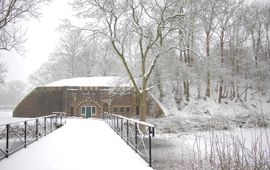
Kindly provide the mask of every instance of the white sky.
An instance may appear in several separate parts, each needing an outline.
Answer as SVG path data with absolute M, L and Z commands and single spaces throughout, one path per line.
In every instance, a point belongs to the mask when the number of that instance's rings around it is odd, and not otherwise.
M 64 18 L 70 18 L 72 15 L 72 11 L 71 6 L 68 5 L 67 0 L 53 0 L 52 3 L 41 10 L 42 17 L 38 19 L 31 19 L 24 24 L 27 30 L 27 40 L 25 44 L 25 48 L 27 52 L 25 53 L 24 57 L 19 55 L 14 52 L 1 52 L 1 56 L 0 60 L 8 65 L 8 72 L 6 77 L 6 81 L 18 80 L 22 80 L 26 82 L 28 81 L 28 76 L 36 70 L 47 60 L 50 53 L 52 52 L 56 45 L 61 34 L 56 30 L 57 28 Z

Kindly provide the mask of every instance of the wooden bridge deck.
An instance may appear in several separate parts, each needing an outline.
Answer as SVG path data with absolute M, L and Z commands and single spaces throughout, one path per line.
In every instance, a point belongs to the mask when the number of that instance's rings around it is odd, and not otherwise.
M 34 143 L 12 155 L 7 159 L 0 161 L 0 170 L 16 170 L 18 169 L 23 170 L 81 170 L 110 169 L 121 170 L 134 169 L 138 170 L 151 169 L 145 161 L 138 155 L 111 129 L 101 120 L 83 119 L 68 119 L 67 124 L 54 132 Z

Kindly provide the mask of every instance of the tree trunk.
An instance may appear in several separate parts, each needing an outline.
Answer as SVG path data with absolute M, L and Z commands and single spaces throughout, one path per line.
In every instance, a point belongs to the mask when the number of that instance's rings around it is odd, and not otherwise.
M 267 46 L 267 54 L 269 60 L 270 58 L 270 42 L 269 35 L 269 31 L 268 27 L 266 28 L 265 29 L 266 33 L 264 34 L 266 34 Z
M 147 98 L 147 93 L 144 89 L 141 94 L 141 98 L 140 102 L 141 100 L 140 107 L 141 105 L 140 110 L 140 121 L 144 121 L 146 120 L 147 110 L 147 103 L 146 96 Z
M 200 99 L 201 97 L 201 92 L 200 87 L 197 87 L 197 98 Z
M 186 101 L 189 101 L 190 94 L 189 91 L 189 81 L 187 79 L 186 84 Z
M 256 47 L 255 36 L 254 37 L 254 32 L 252 29 L 251 33 L 252 37 L 252 42 L 254 54 L 255 62 L 257 68 L 258 63 L 257 59 L 258 59 Z
M 219 89 L 218 93 L 219 92 L 218 102 L 221 103 L 222 98 L 223 86 L 223 80 L 221 76 L 220 80 Z
M 208 69 L 207 76 L 207 83 L 206 96 L 209 97 L 210 97 L 210 89 L 211 91 L 210 82 L 210 74 Z
M 183 95 L 187 94 L 186 93 L 186 88 L 187 90 L 186 85 L 186 80 L 183 80 L 184 91 Z
M 221 32 L 220 43 L 220 48 L 221 62 L 223 65 L 224 61 L 224 31 Z
M 182 109 L 181 108 L 180 106 L 182 98 L 182 89 L 181 84 L 182 83 L 178 82 L 177 81 L 174 93 L 174 97 L 178 110 Z
M 143 89 L 140 95 L 140 120 L 141 121 L 145 122 L 146 121 L 147 109 L 147 95 L 146 82 L 144 78 L 143 83 Z M 140 129 L 144 134 L 146 131 L 146 127 L 143 125 L 142 126 L 141 124 Z
M 211 85 L 210 82 L 211 84 L 210 75 L 210 33 L 205 34 L 207 35 L 206 38 L 206 48 L 207 64 L 207 85 L 206 92 L 206 96 L 208 97 L 212 96 L 210 94 L 211 89 Z
M 222 30 L 220 40 L 220 48 L 221 64 L 221 68 L 223 68 L 224 58 L 224 30 Z M 219 89 L 218 93 L 219 93 L 218 97 L 218 101 L 220 104 L 222 99 L 223 83 L 222 72 L 221 71 L 220 80 Z

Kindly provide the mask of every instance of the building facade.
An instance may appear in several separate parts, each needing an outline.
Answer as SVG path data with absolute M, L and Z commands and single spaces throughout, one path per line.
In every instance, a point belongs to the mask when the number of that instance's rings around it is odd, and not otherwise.
M 88 118 L 94 117 L 97 118 L 102 118 L 104 112 L 114 113 L 128 117 L 133 116 L 139 113 L 138 98 L 129 83 L 121 81 L 116 77 L 86 77 L 82 78 L 77 78 L 61 80 L 42 87 L 38 87 L 25 97 L 14 110 L 13 115 L 15 117 L 35 117 L 47 115 L 53 112 L 66 112 L 68 116 L 72 116 Z M 149 105 L 148 114 L 155 116 L 162 115 L 162 111 L 158 105 L 149 96 L 148 105 Z M 154 105 L 155 108 L 149 108 Z

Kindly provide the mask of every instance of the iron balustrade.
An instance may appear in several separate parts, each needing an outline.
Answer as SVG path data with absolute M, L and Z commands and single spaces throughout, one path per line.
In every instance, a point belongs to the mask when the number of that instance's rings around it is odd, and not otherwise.
M 105 121 L 122 139 L 126 141 L 127 144 L 147 162 L 148 162 L 150 167 L 152 167 L 152 150 L 151 152 L 152 147 L 151 138 L 154 137 L 155 133 L 155 126 L 151 124 L 137 120 L 118 115 L 110 113 L 105 112 L 104 115 Z M 145 129 L 145 130 L 144 134 L 141 129 Z
M 46 116 L 29 119 L 24 121 L 20 121 L 7 124 L 0 125 L 0 160 L 7 158 L 12 154 L 23 148 L 25 148 L 30 144 L 42 137 L 52 132 L 66 123 L 65 120 L 66 116 L 67 115 L 63 112 L 59 113 Z

